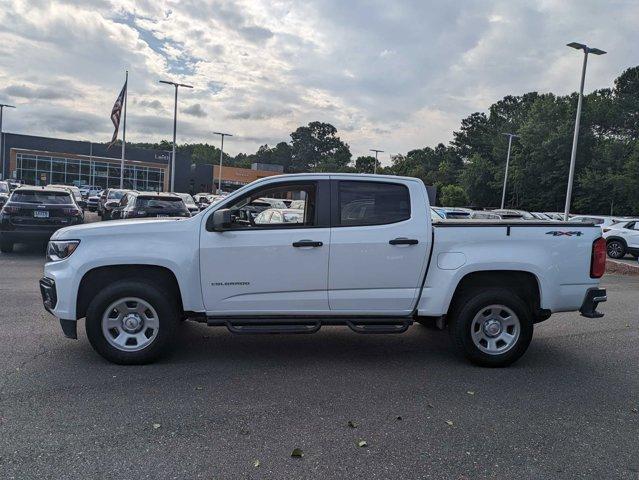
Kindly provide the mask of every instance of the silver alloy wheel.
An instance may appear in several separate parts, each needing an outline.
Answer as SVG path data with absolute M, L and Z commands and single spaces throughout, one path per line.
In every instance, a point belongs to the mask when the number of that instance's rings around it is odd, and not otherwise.
M 502 354 L 510 350 L 517 342 L 520 336 L 521 328 L 519 319 L 515 313 L 509 308 L 503 305 L 489 305 L 478 312 L 473 319 L 471 326 L 471 337 L 476 347 L 481 351 L 490 355 L 497 355 Z
M 612 241 L 608 243 L 607 247 L 608 255 L 613 258 L 621 258 L 623 250 L 623 247 L 621 243 L 617 241 Z
M 114 301 L 104 312 L 101 323 L 103 335 L 109 344 L 119 350 L 129 352 L 139 351 L 151 344 L 157 336 L 159 327 L 159 320 L 156 310 L 146 301 L 136 297 L 126 297 Z

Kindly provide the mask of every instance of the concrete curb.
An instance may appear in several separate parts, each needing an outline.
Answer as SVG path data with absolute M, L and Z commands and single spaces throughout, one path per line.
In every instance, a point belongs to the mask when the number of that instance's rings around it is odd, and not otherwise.
M 639 263 L 631 264 L 617 261 L 607 258 L 606 267 L 606 273 L 609 274 L 635 275 L 639 275 Z

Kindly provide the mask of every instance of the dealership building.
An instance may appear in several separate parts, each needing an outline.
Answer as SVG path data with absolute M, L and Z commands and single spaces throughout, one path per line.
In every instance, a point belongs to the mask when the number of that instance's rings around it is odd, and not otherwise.
M 30 185 L 42 185 L 53 184 L 98 185 L 105 188 L 116 188 L 120 187 L 121 163 L 121 150 L 119 145 L 108 149 L 104 144 L 8 133 L 4 133 L 0 158 L 2 178 L 14 178 Z M 124 171 L 124 188 L 145 191 L 168 191 L 170 182 L 170 167 L 171 151 L 134 148 L 128 146 L 125 150 Z M 191 158 L 177 153 L 176 158 L 175 191 L 194 193 L 215 191 L 219 181 L 219 166 L 192 164 Z M 253 164 L 251 169 L 222 166 L 222 190 L 231 191 L 257 179 L 282 173 L 282 167 L 277 165 Z

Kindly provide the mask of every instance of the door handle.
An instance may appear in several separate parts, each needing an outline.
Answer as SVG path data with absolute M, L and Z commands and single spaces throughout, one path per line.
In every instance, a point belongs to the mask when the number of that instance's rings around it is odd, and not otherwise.
M 319 241 L 305 240 L 301 240 L 299 241 L 293 242 L 292 246 L 295 247 L 319 247 L 323 246 L 323 242 Z
M 402 237 L 398 237 L 400 238 L 396 238 L 389 241 L 389 244 L 394 245 L 415 245 L 419 243 L 417 239 L 410 239 Z

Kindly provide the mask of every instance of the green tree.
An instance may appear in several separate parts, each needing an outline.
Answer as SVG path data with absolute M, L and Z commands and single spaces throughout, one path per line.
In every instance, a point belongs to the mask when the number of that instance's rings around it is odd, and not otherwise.
M 331 124 L 314 121 L 304 127 L 300 127 L 291 134 L 291 144 L 292 158 L 290 170 L 294 172 L 304 172 L 315 171 L 322 172 L 341 171 L 346 169 L 351 160 L 351 153 L 348 145 L 338 137 L 336 128 Z
M 440 195 L 440 201 L 442 206 L 451 207 L 460 207 L 468 205 L 468 199 L 464 190 L 461 186 L 457 185 L 446 185 L 442 187 Z

